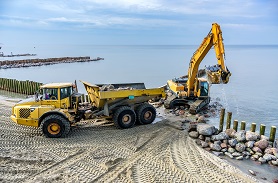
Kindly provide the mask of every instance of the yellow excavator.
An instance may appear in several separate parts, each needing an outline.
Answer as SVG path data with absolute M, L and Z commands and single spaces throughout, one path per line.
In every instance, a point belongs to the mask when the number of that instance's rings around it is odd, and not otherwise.
M 174 108 L 177 106 L 186 106 L 191 114 L 195 114 L 207 105 L 210 101 L 209 92 L 210 84 L 221 84 L 219 83 L 227 84 L 231 75 L 230 71 L 228 69 L 225 65 L 225 52 L 223 43 L 222 32 L 219 25 L 217 23 L 213 23 L 210 31 L 203 41 L 199 47 L 194 53 L 190 61 L 189 65 L 188 74 L 186 78 L 177 78 L 167 81 L 167 86 L 171 94 L 167 98 L 164 104 L 165 108 Z M 198 78 L 199 65 L 212 47 L 214 47 L 215 52 L 217 60 L 217 64 L 213 66 L 206 67 L 207 78 Z

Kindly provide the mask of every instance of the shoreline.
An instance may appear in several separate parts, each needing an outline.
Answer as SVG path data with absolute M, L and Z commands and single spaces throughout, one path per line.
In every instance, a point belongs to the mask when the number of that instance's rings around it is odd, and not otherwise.
M 230 174 L 236 174 L 244 182 L 254 182 L 258 181 L 263 182 L 268 182 L 273 180 L 271 179 L 276 177 L 271 177 L 271 173 L 267 170 L 263 171 L 262 166 L 255 167 L 257 168 L 252 171 L 259 172 L 256 176 L 252 176 L 248 171 L 248 166 L 244 165 L 239 165 L 235 162 L 238 160 L 230 160 L 225 158 L 217 157 L 211 153 L 206 151 L 198 146 L 194 141 L 194 139 L 191 139 L 186 131 L 187 130 L 180 131 L 180 128 L 184 125 L 189 125 L 180 121 L 184 120 L 178 116 L 172 115 L 174 116 L 167 116 L 167 120 L 165 121 L 169 121 L 164 123 L 165 119 L 161 122 L 156 122 L 155 124 L 148 126 L 141 126 L 139 127 L 151 128 L 155 126 L 161 126 L 162 130 L 164 128 L 163 123 L 168 124 L 165 126 L 171 126 L 171 128 L 175 128 L 175 130 L 179 129 L 178 133 L 180 134 L 182 131 L 181 137 L 186 137 L 188 143 L 185 149 L 188 148 L 193 148 L 193 153 L 197 157 L 192 157 L 192 159 L 200 157 L 206 157 L 209 162 L 213 164 L 219 164 L 218 168 L 225 170 L 228 166 L 229 171 L 225 173 Z M 13 99 L 11 100 L 7 97 L 0 97 L 0 104 L 1 102 L 0 108 L 1 107 L 8 111 L 15 103 L 17 101 Z M 56 140 L 58 143 L 60 139 L 50 139 L 43 137 L 38 136 L 40 140 L 46 143 L 53 141 L 54 145 Z M 5 121 L 9 121 L 10 124 L 16 128 L 20 129 L 24 129 L 26 128 L 16 124 L 8 120 L 9 116 Z M 163 114 L 163 110 L 158 109 L 159 114 L 164 118 L 167 114 Z M 201 170 L 206 167 L 198 167 L 201 165 L 196 164 L 194 168 Z M 30 139 L 26 138 L 28 143 L 33 143 L 34 139 Z M 82 130 L 85 130 L 92 127 L 92 125 L 88 125 Z M 123 130 L 116 129 L 116 134 L 122 132 Z M 128 130 L 132 131 L 138 127 L 133 127 L 135 128 L 125 130 L 129 134 Z M 104 131 L 98 131 L 106 136 L 105 128 Z M 152 159 L 149 160 L 154 162 L 158 160 Z M 186 161 L 182 163 L 186 163 L 187 159 L 182 159 Z M 89 136 L 94 134 L 87 134 L 89 138 Z M 262 178 L 267 178 L 267 180 L 263 180 Z M 39 129 L 31 129 L 36 131 Z M 83 134 L 81 134 L 75 134 L 79 136 Z M 201 177 L 198 181 L 202 181 Z M 38 131 L 33 133 L 38 134 Z M 73 139 L 70 136 L 69 139 Z M 159 132 L 161 130 L 158 128 Z M 35 135 L 33 138 L 37 137 Z M 67 140 L 66 138 L 62 140 Z M 160 145 L 162 141 L 158 144 Z M 181 148 L 180 146 L 176 148 Z M 18 153 L 17 151 L 13 153 Z M 189 173 L 189 175 L 194 172 Z M 224 177 L 227 175 L 223 175 Z M 185 150 L 181 149 L 183 151 Z M 1 156 L 1 150 L 0 153 Z M 173 152 L 176 153 L 176 151 Z M 42 146 L 43 148 L 43 143 Z M 278 168 L 277 171 L 278 173 Z M 1 170 L 0 173 L 1 175 Z

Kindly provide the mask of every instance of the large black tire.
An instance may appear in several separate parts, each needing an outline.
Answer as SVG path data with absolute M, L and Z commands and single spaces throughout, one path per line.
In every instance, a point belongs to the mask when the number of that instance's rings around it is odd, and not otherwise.
M 44 118 L 41 123 L 40 128 L 40 129 L 45 136 L 51 138 L 55 138 L 64 137 L 69 133 L 70 129 L 70 125 L 69 121 L 61 116 L 56 114 L 52 114 Z
M 136 119 L 136 115 L 133 109 L 127 106 L 123 106 L 116 110 L 113 116 L 113 120 L 116 127 L 126 129 L 126 128 L 130 128 L 135 125 Z
M 156 110 L 152 105 L 145 103 L 143 104 L 142 104 L 136 109 L 137 121 L 140 124 L 150 124 L 155 120 L 156 116 Z

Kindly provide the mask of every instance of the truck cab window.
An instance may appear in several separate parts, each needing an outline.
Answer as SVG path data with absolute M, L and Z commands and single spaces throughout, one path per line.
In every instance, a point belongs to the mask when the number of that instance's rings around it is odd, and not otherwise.
M 61 88 L 60 91 L 60 96 L 61 100 L 65 98 L 70 97 L 72 95 L 72 91 L 73 91 L 72 87 L 64 87 L 66 88 Z
M 46 88 L 44 89 L 43 90 L 43 99 L 46 100 L 58 100 L 58 89 L 56 88 Z

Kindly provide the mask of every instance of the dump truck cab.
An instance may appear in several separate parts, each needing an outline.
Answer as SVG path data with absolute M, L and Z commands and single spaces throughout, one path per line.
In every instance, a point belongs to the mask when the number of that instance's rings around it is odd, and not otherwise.
M 49 137 L 58 137 L 62 136 L 68 132 L 70 128 L 70 125 L 78 121 L 82 118 L 82 114 L 78 110 L 78 102 L 80 101 L 81 95 L 75 91 L 75 84 L 71 83 L 51 83 L 40 86 L 40 90 L 32 97 L 21 101 L 13 106 L 11 118 L 15 123 L 27 126 L 40 127 L 44 134 Z
M 71 99 L 71 97 L 74 92 L 74 85 L 71 83 L 49 83 L 51 84 L 47 84 L 43 85 L 40 87 L 41 89 L 39 97 L 40 97 L 39 100 L 40 100 L 42 105 L 52 105 L 56 107 L 54 108 L 62 108 L 66 109 L 68 108 L 72 108 Z

